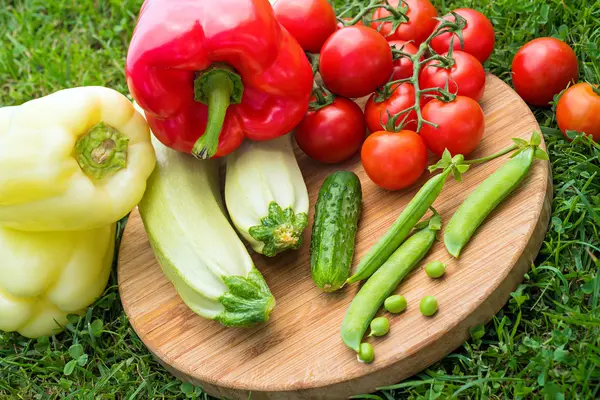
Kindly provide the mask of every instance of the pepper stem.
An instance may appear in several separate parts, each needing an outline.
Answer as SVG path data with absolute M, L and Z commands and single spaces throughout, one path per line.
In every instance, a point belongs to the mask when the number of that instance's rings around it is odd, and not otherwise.
M 204 133 L 195 143 L 192 150 L 192 154 L 196 157 L 202 159 L 208 159 L 213 157 L 217 152 L 219 143 L 219 139 L 225 119 L 228 107 L 232 104 L 240 104 L 243 93 L 243 85 L 240 76 L 225 66 L 214 66 L 198 75 L 194 83 L 194 88 L 195 100 L 204 104 L 208 105 L 208 118 L 206 128 Z
M 84 135 L 78 140 L 75 146 L 75 156 L 79 165 L 86 175 L 96 180 L 100 180 L 117 172 L 127 166 L 127 154 L 129 138 L 114 128 L 101 122 L 94 126 Z

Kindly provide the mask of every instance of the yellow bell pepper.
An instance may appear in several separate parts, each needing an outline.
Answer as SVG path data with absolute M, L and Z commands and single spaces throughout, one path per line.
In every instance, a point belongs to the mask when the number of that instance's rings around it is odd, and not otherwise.
M 116 223 L 102 228 L 78 232 L 24 232 L 0 227 L 0 330 L 9 331 L 17 331 L 24 336 L 33 338 L 59 332 L 62 326 L 67 323 L 67 314 L 80 314 L 102 294 L 107 284 L 114 255 Z
M 150 133 L 146 121 L 135 109 L 128 99 L 114 90 L 102 87 L 80 87 L 61 91 L 14 107 L 0 108 L 0 226 L 27 231 L 69 231 L 94 229 L 109 225 L 124 217 L 142 199 L 147 180 L 155 165 L 155 155 L 150 140 Z

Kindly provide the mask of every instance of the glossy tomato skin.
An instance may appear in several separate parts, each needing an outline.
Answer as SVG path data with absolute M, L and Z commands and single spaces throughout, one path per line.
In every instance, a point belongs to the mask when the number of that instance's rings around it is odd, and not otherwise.
M 361 159 L 366 173 L 375 184 L 387 190 L 400 190 L 411 186 L 421 177 L 426 168 L 428 155 L 426 146 L 422 138 L 413 131 L 404 130 L 399 132 L 389 132 L 383 131 L 375 132 L 366 139 L 361 151 Z
M 364 116 L 360 107 L 352 101 L 338 96 L 332 104 L 316 111 L 309 111 L 305 117 L 295 129 L 295 138 L 300 148 L 311 158 L 318 161 L 331 164 L 343 161 L 351 157 L 358 152 L 365 138 L 365 123 Z
M 456 50 L 461 50 L 472 55 L 482 63 L 488 59 L 494 50 L 495 42 L 495 34 L 493 26 L 489 19 L 484 15 L 476 10 L 468 8 L 463 8 L 453 11 L 466 19 L 466 26 L 463 30 L 464 48 L 461 48 L 460 41 L 455 34 L 445 33 L 434 38 L 431 43 L 431 47 L 439 54 L 448 52 L 452 36 L 454 36 L 454 43 L 453 48 Z M 450 14 L 443 18 L 451 22 L 455 20 L 454 15 Z M 441 22 L 435 27 L 437 28 Z
M 382 102 L 377 103 L 375 100 L 377 94 L 373 94 L 368 100 L 365 107 L 365 117 L 368 130 L 372 133 L 383 130 L 389 119 L 388 111 L 392 116 L 414 105 L 415 95 L 414 86 L 409 83 L 404 83 L 395 86 L 390 98 Z M 403 129 L 415 131 L 417 128 L 417 115 L 415 111 L 411 111 Z M 396 127 L 399 127 L 405 115 L 405 113 L 398 118 Z
M 420 133 L 430 151 L 441 157 L 446 147 L 453 156 L 459 154 L 467 156 L 477 149 L 482 139 L 485 129 L 485 120 L 483 110 L 477 102 L 470 98 L 459 95 L 453 102 L 445 103 L 436 99 L 429 102 L 423 109 L 423 118 L 438 125 L 437 129 L 429 125 L 424 125 Z
M 324 43 L 337 29 L 337 20 L 333 9 L 327 0 L 277 0 L 273 5 L 273 9 L 276 17 L 280 24 L 284 26 L 297 41 L 306 52 L 319 53 Z
M 579 68 L 576 54 L 569 45 L 555 38 L 538 38 L 527 43 L 516 53 L 512 65 L 512 78 L 515 89 L 522 98 L 531 105 L 543 107 L 549 105 L 555 95 L 559 93 L 578 78 Z
M 566 90 L 558 101 L 556 112 L 556 116 L 559 127 L 566 138 L 566 131 L 571 131 L 584 132 L 589 135 L 592 135 L 596 142 L 600 142 L 600 95 L 595 93 L 591 85 L 587 83 L 579 83 Z
M 407 16 L 410 22 L 401 24 L 393 33 L 392 30 L 393 27 L 391 22 L 372 22 L 373 29 L 378 29 L 379 26 L 383 24 L 379 32 L 388 40 L 396 40 L 413 41 L 418 46 L 428 38 L 434 30 L 437 23 L 437 10 L 429 0 L 404 0 L 408 6 Z M 373 20 L 384 18 L 390 16 L 389 12 L 379 7 L 375 12 L 373 16 Z M 398 6 L 400 0 L 389 0 L 389 4 L 394 7 Z
M 391 80 L 397 80 L 409 78 L 413 76 L 413 68 L 414 66 L 412 61 L 406 57 L 403 57 L 393 61 L 393 74 Z M 390 47 L 395 46 L 395 48 L 409 54 L 414 55 L 418 53 L 418 48 L 411 42 L 400 40 L 389 41 Z M 420 60 L 423 61 L 423 56 L 421 56 Z
M 460 51 L 453 51 L 453 57 L 456 64 L 449 69 L 445 69 L 434 66 L 439 62 L 434 60 L 426 64 L 421 71 L 419 81 L 421 89 L 432 88 L 444 88 L 448 80 L 448 87 L 450 92 L 462 96 L 466 96 L 478 101 L 483 97 L 485 86 L 485 71 L 481 63 L 473 56 L 467 53 Z
M 386 40 L 375 30 L 362 26 L 352 26 L 338 30 L 327 40 L 322 49 L 320 59 L 320 72 L 325 85 L 335 94 L 349 98 L 356 98 L 366 96 L 373 92 L 379 87 L 386 83 L 392 74 L 393 68 L 392 52 Z

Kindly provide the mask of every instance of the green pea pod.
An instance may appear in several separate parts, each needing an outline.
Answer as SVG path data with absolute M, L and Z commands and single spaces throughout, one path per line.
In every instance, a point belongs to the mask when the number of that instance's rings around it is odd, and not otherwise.
M 462 250 L 467 244 L 477 229 L 497 206 L 517 188 L 527 175 L 533 163 L 536 148 L 531 147 L 524 150 L 507 162 L 491 175 L 472 192 L 459 208 L 450 221 L 444 234 L 444 242 L 448 251 L 453 257 L 458 258 Z
M 441 173 L 428 180 L 405 208 L 389 230 L 369 251 L 361 260 L 356 271 L 347 281 L 347 283 L 353 283 L 361 281 L 368 278 L 380 268 L 392 254 L 406 239 L 412 230 L 429 209 L 440 194 L 443 188 L 448 175 L 453 172 L 453 168 L 447 168 Z
M 386 299 L 409 273 L 413 270 L 429 251 L 435 242 L 437 233 L 441 228 L 441 217 L 436 214 L 431 220 L 427 227 L 419 231 L 406 240 L 392 255 L 366 282 L 354 298 L 347 311 L 341 327 L 341 334 L 344 344 L 358 353 L 362 339 L 375 315 Z

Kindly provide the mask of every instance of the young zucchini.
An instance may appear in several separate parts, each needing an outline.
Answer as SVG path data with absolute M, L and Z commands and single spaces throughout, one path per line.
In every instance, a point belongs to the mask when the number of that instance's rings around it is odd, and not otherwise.
M 307 225 L 309 202 L 307 189 L 295 157 L 290 134 L 273 140 L 264 142 L 246 141 L 242 146 L 227 158 L 227 168 L 225 188 L 225 198 L 230 217 L 238 231 L 251 245 L 256 252 L 271 257 L 289 249 L 298 249 L 302 244 L 302 235 Z
M 334 292 L 343 286 L 350 275 L 355 246 L 355 237 L 361 209 L 362 192 L 360 180 L 354 173 L 347 171 L 339 171 L 330 175 L 325 181 L 320 191 L 316 206 L 311 245 L 311 269 L 313 279 L 317 286 L 327 292 Z
M 191 156 L 171 150 L 154 140 L 158 161 L 157 166 L 148 183 L 148 188 L 139 206 L 140 212 L 153 249 L 163 271 L 173 284 L 184 302 L 196 313 L 206 318 L 216 320 L 226 326 L 244 327 L 267 321 L 275 303 L 274 299 L 263 277 L 253 264 L 248 252 L 228 221 L 221 201 L 217 160 L 199 161 Z

